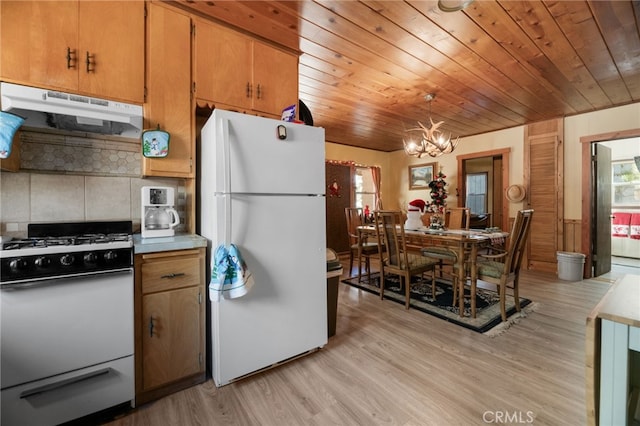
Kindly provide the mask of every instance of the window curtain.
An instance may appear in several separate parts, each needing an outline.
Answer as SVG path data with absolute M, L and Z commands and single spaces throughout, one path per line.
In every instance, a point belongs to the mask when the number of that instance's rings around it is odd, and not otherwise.
M 372 174 L 372 178 L 375 191 L 376 210 L 382 210 L 383 208 L 381 195 L 380 191 L 381 181 L 381 171 L 380 167 L 376 166 L 371 166 L 370 169 Z

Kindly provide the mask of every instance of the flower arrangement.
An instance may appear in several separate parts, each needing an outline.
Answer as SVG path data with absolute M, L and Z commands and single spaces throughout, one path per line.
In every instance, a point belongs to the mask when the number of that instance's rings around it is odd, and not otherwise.
M 446 189 L 447 184 L 445 180 L 446 176 L 440 171 L 432 181 L 428 185 L 431 190 L 430 194 L 432 201 L 427 207 L 427 211 L 434 213 L 443 214 L 446 206 L 446 200 L 448 196 Z

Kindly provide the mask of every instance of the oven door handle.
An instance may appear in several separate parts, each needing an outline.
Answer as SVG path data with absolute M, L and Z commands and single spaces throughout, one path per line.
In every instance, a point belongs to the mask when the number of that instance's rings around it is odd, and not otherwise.
M 24 391 L 20 393 L 20 399 L 28 398 L 32 396 L 49 392 L 87 380 L 108 374 L 112 371 L 111 367 L 101 369 L 78 376 L 30 389 Z
M 116 269 L 107 271 L 89 272 L 66 275 L 58 277 L 45 277 L 37 279 L 33 279 L 22 281 L 6 283 L 0 283 L 0 290 L 25 290 L 29 289 L 55 285 L 61 280 L 78 279 L 84 278 L 87 279 L 100 276 L 122 274 L 133 274 L 133 268 L 128 267 L 126 268 Z

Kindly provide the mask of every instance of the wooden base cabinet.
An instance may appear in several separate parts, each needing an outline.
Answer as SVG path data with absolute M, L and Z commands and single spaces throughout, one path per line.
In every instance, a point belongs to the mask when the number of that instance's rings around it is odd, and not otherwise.
M 136 387 L 136 404 L 138 405 L 205 381 L 206 377 L 205 336 L 205 248 L 142 254 L 135 255 L 135 303 L 136 335 L 135 339 Z

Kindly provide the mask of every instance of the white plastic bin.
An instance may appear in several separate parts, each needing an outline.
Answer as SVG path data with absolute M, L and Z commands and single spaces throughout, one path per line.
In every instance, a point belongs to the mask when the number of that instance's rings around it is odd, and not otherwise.
M 562 280 L 571 281 L 581 281 L 583 277 L 583 270 L 586 256 L 582 253 L 564 252 L 557 252 L 558 268 L 558 278 Z

